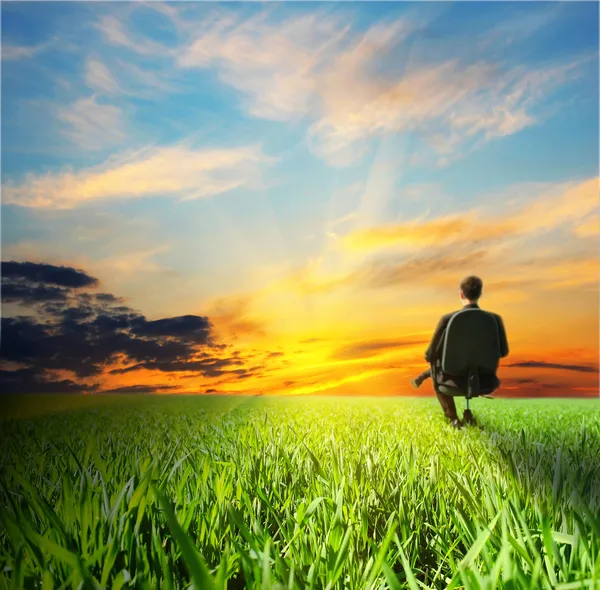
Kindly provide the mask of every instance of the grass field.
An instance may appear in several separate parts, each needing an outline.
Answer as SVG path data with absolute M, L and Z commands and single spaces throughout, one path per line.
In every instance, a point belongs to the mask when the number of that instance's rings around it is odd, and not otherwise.
M 454 432 L 445 422 L 435 398 L 254 398 L 125 396 L 70 402 L 68 397 L 38 397 L 20 405 L 6 404 L 12 417 L 1 422 L 0 582 L 3 588 L 349 588 L 583 589 L 600 589 L 600 402 L 596 400 L 476 400 L 472 405 L 483 429 L 472 427 Z

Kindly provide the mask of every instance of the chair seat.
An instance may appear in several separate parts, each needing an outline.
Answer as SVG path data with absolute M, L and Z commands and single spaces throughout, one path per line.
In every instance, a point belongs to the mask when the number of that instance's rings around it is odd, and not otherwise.
M 436 382 L 437 389 L 440 393 L 457 397 L 463 397 L 467 396 L 467 387 L 466 378 L 448 378 L 438 373 L 438 378 Z M 501 382 L 496 375 L 485 375 L 480 377 L 480 391 L 479 395 L 487 395 L 492 393 L 499 387 Z

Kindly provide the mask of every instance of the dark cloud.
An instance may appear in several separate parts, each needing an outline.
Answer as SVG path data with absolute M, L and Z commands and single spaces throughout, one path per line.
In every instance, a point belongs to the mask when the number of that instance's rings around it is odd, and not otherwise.
M 82 379 L 99 376 L 117 361 L 121 368 L 109 372 L 116 374 L 145 369 L 173 372 L 192 371 L 208 377 L 234 375 L 240 380 L 256 373 L 252 370 L 236 368 L 244 364 L 239 355 L 221 358 L 230 345 L 214 343 L 212 322 L 205 316 L 188 315 L 150 320 L 138 312 L 122 304 L 122 299 L 108 293 L 92 294 L 75 291 L 81 287 L 97 285 L 98 281 L 80 270 L 49 265 L 7 262 L 2 264 L 2 270 L 8 269 L 8 277 L 3 277 L 3 299 L 34 308 L 36 315 L 1 318 L 0 361 L 9 361 L 29 368 L 16 371 L 3 371 L 0 383 L 1 391 L 88 391 L 88 387 L 69 380 L 55 381 L 51 379 L 53 371 L 67 371 Z
M 503 378 L 501 381 L 501 385 L 511 387 L 524 385 L 528 387 L 524 389 L 568 389 L 569 385 L 562 383 L 548 383 L 532 378 Z
M 38 304 L 66 303 L 73 290 L 85 287 L 94 287 L 98 284 L 98 280 L 82 271 L 69 267 L 38 263 L 9 261 L 0 263 L 0 271 L 2 276 L 1 287 L 1 297 L 3 303 L 16 303 L 26 306 L 34 306 Z
M 588 365 L 576 365 L 568 364 L 550 363 L 543 361 L 526 361 L 522 362 L 512 363 L 505 366 L 510 367 L 519 367 L 542 368 L 558 369 L 591 373 L 598 373 L 599 369 L 596 367 Z
M 397 348 L 420 345 L 427 345 L 430 341 L 419 340 L 387 339 L 389 340 L 382 340 L 360 341 L 352 343 L 347 346 L 338 349 L 332 353 L 330 358 L 337 360 L 351 360 L 375 356 L 381 352 Z
M 181 340 L 198 344 L 208 344 L 210 339 L 211 325 L 207 317 L 196 316 L 192 315 L 186 315 L 177 317 L 148 321 L 141 317 L 137 319 L 132 327 L 133 334 L 143 337 L 159 337 L 163 336 L 179 338 Z
M 93 393 L 97 391 L 97 387 L 84 385 L 70 380 L 53 380 L 42 371 L 32 367 L 33 368 L 20 369 L 12 371 L 0 370 L 0 393 L 5 394 L 42 393 Z
M 241 374 L 246 370 L 242 369 L 231 371 L 226 369 L 235 364 L 240 364 L 240 361 L 233 361 L 227 358 L 223 359 L 208 358 L 199 360 L 180 360 L 176 359 L 170 360 L 156 360 L 140 363 L 124 368 L 111 370 L 110 374 L 122 374 L 142 369 L 163 371 L 164 372 L 177 372 L 190 371 L 199 372 L 208 377 L 217 377 L 229 373 L 234 373 Z
M 96 301 L 103 303 L 114 303 L 121 302 L 122 298 L 115 297 L 114 295 L 107 293 L 97 293 L 99 294 L 95 294 L 95 297 Z
M 152 393 L 156 391 L 172 390 L 176 388 L 175 386 L 167 385 L 134 385 L 130 386 L 126 386 L 108 390 L 103 390 L 98 393 L 118 393 L 122 394 L 125 393 L 136 394 Z
M 41 283 L 76 289 L 83 287 L 93 287 L 98 284 L 98 280 L 83 271 L 68 267 L 39 263 L 10 261 L 1 263 L 0 270 L 3 280 L 13 281 L 20 280 L 30 283 Z
M 34 305 L 38 303 L 60 301 L 67 301 L 70 290 L 54 286 L 36 285 L 30 285 L 17 281 L 11 282 L 3 278 L 2 283 L 2 303 L 19 303 L 23 305 Z
M 497 392 L 498 396 L 503 397 L 574 397 L 586 397 L 591 395 L 588 393 L 580 394 L 575 394 L 571 384 L 558 382 L 546 382 L 533 378 L 525 378 L 521 379 L 511 378 L 502 378 L 500 387 Z M 597 392 L 591 396 L 597 396 Z

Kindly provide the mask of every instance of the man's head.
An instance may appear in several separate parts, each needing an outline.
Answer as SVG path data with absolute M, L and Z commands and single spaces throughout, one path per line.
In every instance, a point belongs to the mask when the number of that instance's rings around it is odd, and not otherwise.
M 468 276 L 461 281 L 460 286 L 460 297 L 463 304 L 472 303 L 476 303 L 482 295 L 482 280 L 476 276 Z

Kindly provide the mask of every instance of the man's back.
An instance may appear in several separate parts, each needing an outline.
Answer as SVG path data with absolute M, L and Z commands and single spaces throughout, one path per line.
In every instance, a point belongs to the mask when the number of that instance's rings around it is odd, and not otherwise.
M 440 319 L 436 328 L 430 344 L 425 353 L 425 360 L 434 365 L 438 364 L 441 356 L 444 337 L 449 321 L 459 310 L 443 315 Z M 498 327 L 500 350 L 500 357 L 502 358 L 508 355 L 509 351 L 505 328 L 501 316 L 492 312 L 488 312 L 495 317 Z M 478 303 L 469 303 L 462 309 L 480 309 Z

